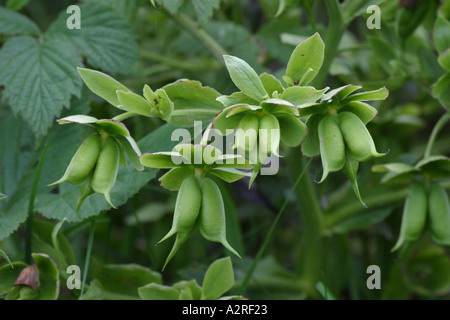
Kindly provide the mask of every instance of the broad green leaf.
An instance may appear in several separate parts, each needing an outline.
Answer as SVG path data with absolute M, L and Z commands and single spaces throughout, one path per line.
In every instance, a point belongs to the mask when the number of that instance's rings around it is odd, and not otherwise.
M 138 288 L 142 287 L 148 284 L 162 284 L 162 279 L 160 274 L 142 266 L 135 264 L 123 264 L 125 265 L 114 264 L 104 265 L 95 260 L 94 261 L 93 277 L 98 280 L 101 285 L 103 292 L 103 297 L 106 299 L 135 300 L 139 298 Z
M 275 91 L 279 93 L 277 94 L 282 94 L 284 90 L 284 89 L 280 81 L 272 75 L 265 72 L 259 76 L 267 93 L 269 94 L 269 97 L 274 97 L 272 96 Z
M 112 136 L 118 136 L 129 137 L 130 133 L 124 123 L 121 122 L 116 120 L 108 119 L 99 119 L 101 120 L 97 120 L 93 126 L 97 128 L 100 132 L 104 132 Z
M 39 35 L 41 32 L 38 26 L 26 16 L 14 11 L 11 11 L 15 8 L 10 8 L 11 10 L 5 8 L 0 6 L 0 34 L 9 35 Z
M 174 150 L 180 153 L 184 159 L 186 159 L 188 164 L 210 165 L 214 163 L 222 154 L 222 153 L 219 149 L 214 147 L 211 145 L 187 144 L 179 144 L 174 147 Z
M 117 91 L 128 92 L 131 91 L 119 82 L 110 76 L 106 74 L 99 71 L 94 70 L 85 68 L 77 68 L 79 74 L 84 82 L 91 91 L 105 100 L 117 108 L 120 104 L 120 102 L 117 95 Z
M 304 104 L 313 103 L 320 99 L 323 95 L 323 94 L 328 88 L 320 90 L 314 89 L 316 88 L 306 86 L 302 87 L 298 86 L 293 86 L 295 87 L 290 87 L 285 90 L 282 95 L 281 99 L 288 101 L 295 106 L 299 106 Z
M 443 106 L 448 109 L 450 108 L 450 90 L 447 89 L 450 87 L 450 72 L 448 72 L 442 76 L 438 81 L 433 84 L 431 89 L 432 95 L 434 98 L 438 99 Z
M 308 129 L 304 123 L 299 119 L 295 117 L 287 115 L 276 115 L 279 122 L 280 128 L 281 140 L 286 144 L 291 147 L 295 147 L 300 145 L 305 139 L 308 133 Z
M 22 9 L 23 7 L 27 5 L 30 0 L 7 0 L 6 5 L 7 8 L 11 10 L 17 11 Z
M 433 33 L 433 40 L 438 53 L 442 53 L 450 47 L 450 35 L 448 31 L 450 28 L 450 21 L 441 16 L 438 16 L 435 23 Z
M 276 114 L 286 114 L 294 116 L 300 116 L 300 112 L 299 109 L 289 102 L 285 100 L 279 99 L 270 98 L 261 102 L 261 105 L 266 112 Z
M 0 296 L 4 295 L 5 294 L 12 288 L 14 283 L 23 269 L 27 267 L 27 264 L 26 264 L 22 262 L 12 262 L 14 263 L 10 264 L 0 267 Z
M 401 173 L 415 170 L 416 169 L 412 166 L 404 163 L 389 163 L 385 164 L 378 164 L 373 166 L 372 169 L 373 172 L 394 172 Z
M 99 120 L 98 119 L 94 117 L 85 115 L 72 115 L 57 120 L 58 123 L 61 124 L 75 123 L 84 124 L 92 124 Z
M 194 121 L 210 122 L 215 115 L 222 110 L 223 106 L 220 102 L 216 100 L 220 95 L 215 89 L 208 87 L 203 87 L 201 83 L 197 81 L 183 79 L 164 86 L 163 88 L 174 105 L 174 109 L 172 115 L 169 120 L 171 124 L 179 126 L 186 126 L 190 127 L 194 126 Z
M 288 85 L 306 85 L 314 79 L 322 65 L 324 57 L 324 52 L 325 46 L 319 34 L 315 33 L 314 35 L 301 42 L 294 50 L 287 65 L 286 74 L 293 82 Z
M 205 274 L 202 286 L 202 299 L 211 300 L 215 300 L 222 296 L 226 292 L 233 286 L 234 282 L 234 277 L 232 265 L 230 257 L 226 257 L 215 261 L 211 264 Z
M 60 39 L 65 38 L 69 40 L 80 53 L 87 57 L 87 62 L 94 67 L 113 73 L 129 73 L 133 68 L 133 63 L 138 59 L 138 46 L 136 40 L 136 36 L 128 24 L 126 20 L 122 19 L 110 6 L 93 1 L 89 1 L 79 6 L 82 13 L 81 29 L 77 29 L 69 30 L 66 26 L 67 14 L 63 11 L 58 18 L 49 28 L 47 32 L 49 37 Z
M 44 135 L 53 123 L 53 119 L 61 114 L 62 109 L 69 106 L 71 95 L 80 96 L 81 82 L 76 73 L 76 67 L 81 64 L 80 58 L 73 54 L 73 47 L 66 41 L 62 40 L 46 39 L 42 41 L 29 37 L 15 37 L 7 40 L 0 52 L 0 84 L 5 86 L 4 96 L 8 101 L 15 114 L 19 113 L 37 135 Z
M 180 291 L 174 288 L 155 283 L 151 283 L 138 289 L 139 297 L 143 300 L 178 300 L 178 298 Z
M 208 21 L 209 18 L 212 17 L 214 9 L 218 9 L 220 4 L 220 0 L 192 0 L 193 5 L 199 22 L 201 26 L 205 26 Z
M 237 106 L 232 106 L 229 108 L 227 108 L 226 116 L 227 118 L 245 111 L 254 111 L 263 109 L 259 106 L 243 105 L 235 105 Z
M 251 98 L 257 101 L 261 101 L 268 97 L 268 95 L 265 89 L 261 80 L 254 69 L 245 61 L 239 58 L 232 56 L 228 55 L 224 55 L 224 60 L 229 73 L 232 80 L 235 85 L 245 94 Z

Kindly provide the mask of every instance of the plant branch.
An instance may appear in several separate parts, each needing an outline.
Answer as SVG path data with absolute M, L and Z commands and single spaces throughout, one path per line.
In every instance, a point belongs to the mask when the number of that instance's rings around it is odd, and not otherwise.
M 447 111 L 438 121 L 434 127 L 427 144 L 424 154 L 424 159 L 430 157 L 433 146 L 437 136 L 439 132 L 450 119 L 450 111 Z

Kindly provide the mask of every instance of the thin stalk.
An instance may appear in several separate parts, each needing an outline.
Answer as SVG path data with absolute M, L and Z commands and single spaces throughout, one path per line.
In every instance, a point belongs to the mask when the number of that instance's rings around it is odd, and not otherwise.
M 42 151 L 36 171 L 35 177 L 33 183 L 31 192 L 30 197 L 28 209 L 28 216 L 26 224 L 26 229 L 25 252 L 25 261 L 27 264 L 31 264 L 32 257 L 31 256 L 32 238 L 32 234 L 34 215 L 34 204 L 38 185 L 46 151 L 48 145 L 45 145 Z
M 450 111 L 449 111 L 444 114 L 443 114 L 434 127 L 427 144 L 424 154 L 424 159 L 430 157 L 433 146 L 437 136 L 439 132 L 450 119 Z
M 145 247 L 145 249 L 147 253 L 150 265 L 151 266 L 155 266 L 155 261 L 154 261 L 150 250 L 151 246 L 150 246 L 148 238 L 145 235 L 143 227 L 135 210 L 133 210 L 133 214 L 136 220 L 137 225 L 142 238 L 144 239 Z
M 359 201 L 355 201 L 343 206 L 328 214 L 325 218 L 326 228 L 331 229 L 341 221 L 350 217 L 353 215 L 358 213 L 365 209 L 361 207 L 361 203 Z M 405 199 L 410 188 L 406 187 L 395 191 L 391 191 L 370 196 L 365 198 L 365 202 L 368 207 L 380 205 L 385 205 L 397 202 Z M 440 183 L 442 187 L 446 189 L 450 189 L 450 181 L 447 181 Z
M 189 18 L 189 17 L 182 13 L 175 15 L 170 14 L 168 11 L 163 9 L 164 12 L 168 15 L 185 30 L 191 34 L 195 38 L 209 51 L 211 52 L 222 65 L 224 65 L 223 55 L 227 54 L 226 53 L 225 49 L 204 30 L 197 27 L 196 23 Z
M 274 220 L 270 229 L 266 236 L 264 241 L 250 267 L 248 270 L 240 288 L 239 294 L 241 295 L 245 293 L 250 280 L 253 274 L 257 264 L 261 258 L 269 242 L 277 224 L 288 203 L 290 199 L 293 195 L 295 190 L 302 179 L 308 167 L 312 160 L 312 157 L 303 169 L 298 176 L 290 191 L 288 195 L 285 199 L 277 215 Z
M 320 278 L 322 270 L 322 255 L 323 251 L 322 238 L 324 222 L 323 212 L 322 212 L 318 195 L 316 191 L 316 187 L 310 174 L 306 171 L 306 176 L 295 189 L 295 193 L 298 204 L 302 224 L 301 245 L 296 269 L 296 273 L 302 277 L 307 292 L 312 295 L 317 295 L 316 285 Z M 312 158 L 311 157 L 305 165 L 305 160 L 302 156 L 300 148 L 295 148 L 288 154 L 287 159 L 289 169 L 291 176 L 295 176 L 298 172 L 303 171 L 307 168 Z
M 125 112 L 114 117 L 112 120 L 121 121 L 123 121 L 131 117 L 140 115 L 134 112 L 128 111 L 129 112 Z
M 312 83 L 312 86 L 317 87 L 321 87 L 324 83 L 328 74 L 329 69 L 333 60 L 335 57 L 338 50 L 338 47 L 347 25 L 343 20 L 342 13 L 337 0 L 326 0 L 325 2 L 327 9 L 328 13 L 329 21 L 328 27 L 325 39 L 325 54 L 323 63 L 318 73 Z
M 89 234 L 87 247 L 85 259 L 83 274 L 81 292 L 80 296 L 82 296 L 84 292 L 89 266 L 94 238 L 96 221 L 92 219 Z

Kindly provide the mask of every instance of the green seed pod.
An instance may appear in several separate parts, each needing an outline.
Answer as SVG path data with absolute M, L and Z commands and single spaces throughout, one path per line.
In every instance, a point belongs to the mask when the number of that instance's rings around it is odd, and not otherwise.
M 339 125 L 345 141 L 345 143 L 350 151 L 358 162 L 365 161 L 373 157 L 380 157 L 386 155 L 383 153 L 378 153 L 375 146 L 374 142 L 369 132 L 364 124 L 359 117 L 354 114 L 350 112 L 342 112 L 338 114 L 339 120 Z
M 198 227 L 198 223 L 195 223 L 194 225 L 189 231 L 185 232 L 179 232 L 176 234 L 176 238 L 171 250 L 168 256 L 167 257 L 163 267 L 162 270 L 164 270 L 166 266 L 176 253 L 183 244 L 196 232 Z
M 110 197 L 110 193 L 115 184 L 117 176 L 119 165 L 120 156 L 119 152 L 119 147 L 116 141 L 111 137 L 107 137 L 101 150 L 94 173 L 92 181 L 92 187 L 95 192 L 104 195 L 108 203 L 114 208 L 116 208 L 112 203 Z
M 231 247 L 226 239 L 226 233 L 225 210 L 221 193 L 219 188 L 215 182 L 209 178 L 204 177 L 201 182 L 202 201 L 200 213 L 200 232 L 204 238 L 210 241 L 222 243 L 225 247 L 239 257 L 241 256 Z
M 319 183 L 324 181 L 330 172 L 335 172 L 341 170 L 345 164 L 345 146 L 341 131 L 338 125 L 332 117 L 328 116 L 321 120 L 318 127 L 318 132 L 320 144 L 320 149 L 323 171 L 322 177 Z
M 79 184 L 80 190 L 80 194 L 77 202 L 76 211 L 77 217 L 80 208 L 85 199 L 91 194 L 95 192 L 92 188 L 92 184 L 93 172 L 92 172 Z
M 263 160 L 272 153 L 279 157 L 278 151 L 280 140 L 280 128 L 278 120 L 273 114 L 266 113 L 260 118 L 259 125 L 259 154 L 261 159 Z
M 78 149 L 73 157 L 62 178 L 48 186 L 59 184 L 66 181 L 73 184 L 78 184 L 82 182 L 90 173 L 94 167 L 96 163 L 100 153 L 101 147 L 101 137 L 97 134 L 93 134 L 85 139 Z
M 450 245 L 450 203 L 449 198 L 444 188 L 437 183 L 433 183 L 431 186 L 429 196 L 429 202 L 430 224 L 431 234 L 434 242 L 444 245 Z
M 415 241 L 422 233 L 426 222 L 427 204 L 427 195 L 424 186 L 420 183 L 414 183 L 410 188 L 408 196 L 405 202 L 402 219 L 400 234 L 399 238 L 392 250 L 393 251 L 397 250 L 405 241 Z
M 199 184 L 195 175 L 185 178 L 181 185 L 180 189 L 177 196 L 172 226 L 170 230 L 158 243 L 159 243 L 167 239 L 176 233 L 187 233 L 194 225 L 199 215 L 202 198 Z
M 236 146 L 238 150 L 244 153 L 247 152 L 252 151 L 256 148 L 258 139 L 259 119 L 255 114 L 251 113 L 247 113 L 241 120 L 238 128 L 236 132 Z

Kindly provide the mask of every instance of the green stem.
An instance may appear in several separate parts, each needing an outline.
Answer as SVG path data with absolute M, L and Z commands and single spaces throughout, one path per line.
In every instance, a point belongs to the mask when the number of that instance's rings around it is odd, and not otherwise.
M 45 145 L 41 153 L 41 154 L 33 183 L 31 192 L 30 197 L 28 209 L 28 216 L 26 224 L 26 228 L 25 251 L 25 259 L 24 259 L 27 264 L 31 264 L 32 260 L 31 254 L 32 246 L 32 234 L 34 215 L 34 203 L 37 191 L 38 184 L 47 147 L 47 145 Z
M 136 116 L 140 115 L 134 112 L 128 111 L 129 112 L 125 112 L 114 117 L 112 120 L 121 121 L 123 121 L 129 118 L 135 116 Z
M 216 41 L 204 30 L 198 28 L 194 21 L 192 21 L 189 17 L 182 13 L 175 15 L 170 14 L 168 11 L 163 9 L 166 14 L 168 15 L 185 30 L 191 34 L 195 38 L 207 49 L 212 53 L 221 64 L 224 64 L 223 55 L 227 54 L 226 53 L 225 49 Z
M 296 271 L 302 278 L 307 292 L 312 295 L 317 294 L 316 285 L 320 278 L 322 270 L 322 254 L 323 250 L 322 237 L 324 223 L 324 219 L 319 200 L 313 180 L 308 171 L 305 178 L 295 189 L 295 193 L 300 211 L 300 215 L 302 223 L 302 229 L 300 251 Z M 290 175 L 293 176 L 306 169 L 311 160 L 310 158 L 307 164 L 302 156 L 300 148 L 295 148 L 288 154 L 287 159 Z
M 329 21 L 328 27 L 325 39 L 325 51 L 324 60 L 320 70 L 315 78 L 312 83 L 312 86 L 317 87 L 321 87 L 325 82 L 330 66 L 338 51 L 338 47 L 347 25 L 343 20 L 342 13 L 337 0 L 326 0 L 325 2 L 327 9 L 328 13 Z
M 430 157 L 433 146 L 437 136 L 439 132 L 450 119 L 450 111 L 449 111 L 442 115 L 442 116 L 438 121 L 433 129 L 433 130 L 428 141 L 424 154 L 424 159 Z
M 151 266 L 155 266 L 155 262 L 151 253 L 150 249 L 151 247 L 149 243 L 148 237 L 146 237 L 143 227 L 138 216 L 135 209 L 134 211 L 133 209 L 133 214 L 136 220 L 137 225 L 142 238 L 144 239 L 145 246 L 145 250 L 147 253 L 150 265 Z
M 246 275 L 240 288 L 239 294 L 241 295 L 245 293 L 250 280 L 253 274 L 257 264 L 261 258 L 269 242 L 277 224 L 289 201 L 295 190 L 305 174 L 308 167 L 312 160 L 312 157 L 304 168 L 298 175 L 297 179 L 291 189 L 289 194 L 286 198 L 281 207 L 270 229 L 265 238 L 264 242 L 259 250 L 250 267 L 246 274 Z
M 325 222 L 327 230 L 331 229 L 343 220 L 348 218 L 366 209 L 362 208 L 360 202 L 355 201 L 339 208 L 331 212 L 325 216 Z M 398 190 L 393 190 L 378 194 L 370 196 L 365 198 L 365 202 L 368 207 L 374 206 L 385 205 L 401 201 L 406 198 L 406 197 L 410 188 L 406 187 Z M 443 188 L 448 189 L 450 188 L 450 181 L 447 181 L 440 183 Z
M 178 69 L 192 71 L 201 71 L 218 69 L 221 65 L 214 60 L 208 61 L 203 61 L 181 60 L 166 56 L 155 52 L 149 51 L 142 51 L 140 56 L 146 59 L 159 62 L 171 67 Z
M 81 292 L 80 296 L 82 296 L 84 292 L 89 266 L 94 238 L 96 221 L 92 219 L 89 234 L 87 248 L 84 265 L 82 283 Z

